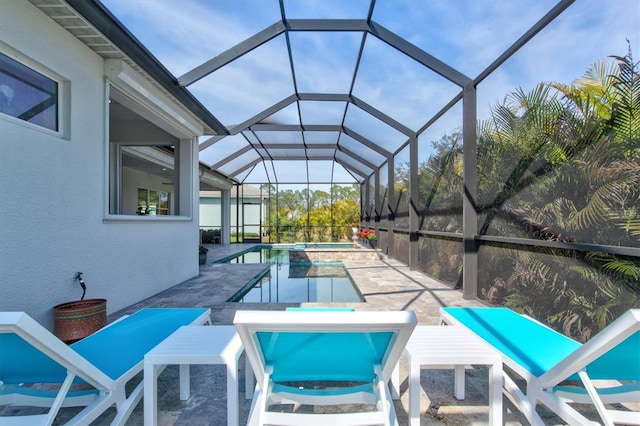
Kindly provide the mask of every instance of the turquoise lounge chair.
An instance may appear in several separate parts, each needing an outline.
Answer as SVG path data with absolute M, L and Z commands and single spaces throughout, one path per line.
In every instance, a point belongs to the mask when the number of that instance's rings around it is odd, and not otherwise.
M 452 308 L 441 308 L 441 323 L 465 326 L 492 345 L 503 354 L 503 363 L 526 381 L 526 395 L 512 378 L 505 373 L 504 384 L 506 393 L 525 415 L 530 423 L 536 425 L 544 424 L 535 409 L 537 402 L 544 404 L 571 425 L 599 424 L 586 418 L 568 403 L 594 404 L 604 424 L 640 424 L 640 412 L 620 410 L 604 406 L 609 403 L 640 402 L 640 309 L 630 310 L 584 344 L 578 342 L 555 331 L 538 321 L 505 308 Z
M 237 311 L 234 321 L 257 381 L 257 385 L 248 421 L 250 425 L 397 425 L 397 420 L 388 385 L 392 372 L 417 322 L 414 312 L 357 312 L 341 310 L 297 310 L 284 312 L 256 311 Z M 373 411 L 365 412 L 334 412 L 327 414 L 308 413 L 297 409 L 303 406 L 341 406 L 333 408 L 341 409 L 346 404 L 365 404 Z M 277 412 L 273 407 L 282 404 L 294 404 L 294 412 Z
M 30 407 L 50 407 L 45 414 L 0 417 L 0 425 L 50 425 L 56 417 L 61 407 L 86 407 L 69 420 L 68 424 L 88 425 L 111 406 L 116 406 L 117 413 L 111 424 L 123 424 L 142 397 L 143 383 L 139 383 L 127 396 L 125 385 L 143 369 L 144 354 L 182 326 L 192 324 L 204 324 L 210 322 L 210 310 L 205 308 L 154 308 L 140 310 L 113 323 L 69 347 L 24 312 L 0 312 L 0 405 L 12 405 Z

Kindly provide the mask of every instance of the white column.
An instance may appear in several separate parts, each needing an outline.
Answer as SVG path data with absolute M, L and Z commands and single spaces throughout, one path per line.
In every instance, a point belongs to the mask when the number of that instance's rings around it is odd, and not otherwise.
M 221 191 L 221 244 L 230 244 L 230 234 L 231 226 L 230 228 L 231 202 L 230 189 L 225 189 Z

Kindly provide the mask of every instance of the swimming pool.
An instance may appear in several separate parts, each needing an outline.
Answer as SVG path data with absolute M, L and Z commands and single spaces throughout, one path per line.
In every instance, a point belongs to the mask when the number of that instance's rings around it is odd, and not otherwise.
M 258 246 L 250 251 L 242 253 L 230 259 L 225 259 L 223 263 L 267 263 L 271 266 L 261 278 L 249 283 L 227 301 L 231 302 L 252 303 L 291 303 L 314 302 L 328 303 L 335 302 L 364 302 L 363 297 L 341 262 L 322 263 L 300 262 L 289 263 L 289 249 L 298 248 L 293 246 Z

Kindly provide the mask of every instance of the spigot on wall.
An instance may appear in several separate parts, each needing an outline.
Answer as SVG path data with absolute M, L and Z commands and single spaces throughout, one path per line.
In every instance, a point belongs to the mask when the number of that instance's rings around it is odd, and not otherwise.
M 85 296 L 86 290 L 86 286 L 83 277 L 83 272 L 77 272 L 75 278 L 78 281 L 80 285 L 83 290 L 83 292 L 82 296 L 80 300 L 83 300 Z

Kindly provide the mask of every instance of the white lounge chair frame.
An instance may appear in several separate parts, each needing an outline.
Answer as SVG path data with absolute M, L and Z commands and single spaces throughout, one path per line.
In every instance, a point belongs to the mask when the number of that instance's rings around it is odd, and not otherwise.
M 607 388 L 598 389 L 587 371 L 589 365 L 636 333 L 640 333 L 640 309 L 633 309 L 628 311 L 584 344 L 577 344 L 577 349 L 545 372 L 537 377 L 519 363 L 503 353 L 503 363 L 526 381 L 526 394 L 505 371 L 504 376 L 504 392 L 521 411 L 532 425 L 545 425 L 535 409 L 537 402 L 541 402 L 570 424 L 578 426 L 600 424 L 588 419 L 568 403 L 594 404 L 604 425 L 611 426 L 617 423 L 640 425 L 640 412 L 609 409 L 604 404 L 627 402 L 640 403 L 640 381 L 635 381 Z M 440 308 L 441 323 L 467 326 L 445 309 Z M 583 387 L 559 386 L 573 375 L 578 375 Z M 545 325 L 529 317 L 523 316 L 551 333 L 558 333 Z M 640 368 L 640 346 L 635 353 L 636 371 Z M 545 349 L 553 352 L 553 346 Z M 616 376 L 609 379 L 616 382 Z
M 60 387 L 51 392 L 16 384 L 0 383 L 0 405 L 12 405 L 50 408 L 45 414 L 0 416 L 0 425 L 14 426 L 27 425 L 51 425 L 62 407 L 85 407 L 65 424 L 88 425 L 109 408 L 116 405 L 117 413 L 111 424 L 124 424 L 142 397 L 143 385 L 142 380 L 127 397 L 125 385 L 143 369 L 143 357 L 132 361 L 130 369 L 116 379 L 111 378 L 92 363 L 58 338 L 24 312 L 0 312 L 0 333 L 14 334 L 67 371 L 66 376 L 59 381 Z M 79 379 L 92 386 L 91 390 L 78 392 L 72 391 L 72 385 Z M 210 323 L 210 310 L 206 309 L 191 324 L 200 324 Z M 7 347 L 0 347 L 0 351 L 8 351 Z M 167 329 L 167 335 L 174 331 Z M 93 336 L 99 335 L 97 331 Z
M 250 425 L 397 425 L 397 420 L 395 410 L 388 385 L 392 373 L 417 322 L 415 314 L 411 312 L 344 312 L 298 311 L 280 312 L 258 311 L 237 311 L 234 322 L 245 347 L 245 351 L 257 379 L 256 392 L 254 396 L 248 423 Z M 292 332 L 316 334 L 391 332 L 392 336 L 379 365 L 372 365 L 376 377 L 371 384 L 352 388 L 347 392 L 327 392 L 327 396 L 311 395 L 288 387 L 287 391 L 281 392 L 281 386 L 270 379 L 274 366 L 265 364 L 265 357 L 257 336 L 258 332 Z M 373 412 L 341 413 L 324 414 L 282 413 L 268 411 L 270 404 L 289 403 L 312 405 L 327 405 L 359 403 L 376 405 L 377 410 Z M 336 346 L 336 352 L 344 349 Z

